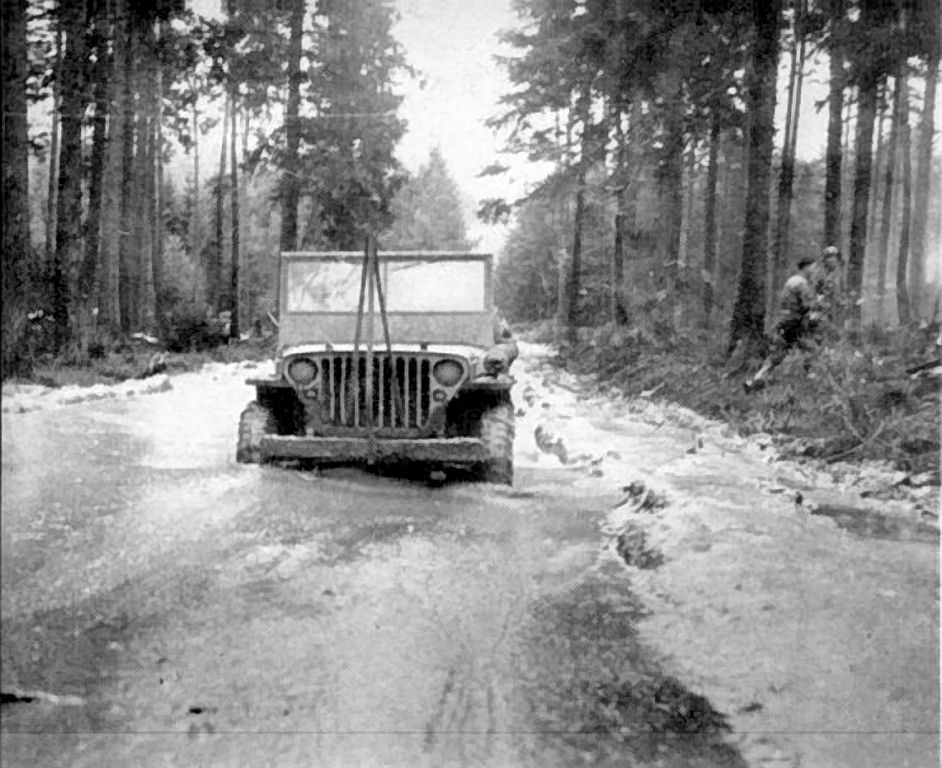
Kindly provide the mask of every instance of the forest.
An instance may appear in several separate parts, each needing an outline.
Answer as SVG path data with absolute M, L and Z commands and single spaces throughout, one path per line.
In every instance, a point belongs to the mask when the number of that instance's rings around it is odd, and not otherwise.
M 938 316 L 940 219 L 939 158 L 932 153 L 939 53 L 939 3 L 934 0 L 800 0 L 772 2 L 564 2 L 529 0 L 517 4 L 526 26 L 506 35 L 515 52 L 504 61 L 516 90 L 504 98 L 505 111 L 491 122 L 508 134 L 508 151 L 552 162 L 556 171 L 524 200 L 486 200 L 481 214 L 498 218 L 517 208 L 518 217 L 501 264 L 500 297 L 516 320 L 558 317 L 572 327 L 650 318 L 652 312 L 691 328 L 704 324 L 729 329 L 733 341 L 762 335 L 778 291 L 799 255 L 817 256 L 829 244 L 842 251 L 849 302 L 847 328 L 917 323 Z M 795 157 L 804 116 L 813 111 L 828 114 L 825 156 L 810 162 Z M 827 102 L 805 103 L 802 83 L 811 76 L 828 82 Z M 777 133 L 773 121 L 778 100 L 786 100 L 784 125 Z M 500 173 L 507 167 L 497 163 L 488 172 Z
M 484 200 L 479 216 L 513 223 L 498 269 L 497 300 L 512 321 L 534 323 L 537 337 L 555 341 L 568 365 L 597 374 L 616 394 L 658 396 L 736 425 L 741 431 L 777 434 L 788 451 L 830 460 L 872 458 L 911 468 L 938 468 L 939 321 L 942 165 L 933 150 L 940 43 L 940 5 L 936 0 L 670 0 L 663 2 L 640 0 L 517 0 L 521 25 L 504 36 L 511 51 L 502 62 L 514 86 L 490 124 L 504 134 L 509 155 L 552 164 L 553 172 L 524 198 Z M 785 361 L 769 391 L 750 397 L 742 391 L 774 336 L 781 288 L 803 255 L 819 258 L 828 245 L 840 250 L 841 307 L 823 342 Z M 827 123 L 822 156 L 808 160 L 795 152 L 810 117 Z M 823 83 L 825 96 L 812 102 L 808 86 Z M 501 176 L 509 163 L 496 162 L 484 172 Z
M 384 247 L 467 247 L 458 191 L 435 147 L 420 172 L 409 175 L 394 154 L 405 129 L 395 82 L 412 74 L 401 47 L 392 34 L 396 11 L 386 0 L 334 0 L 314 4 L 298 0 L 233 0 L 220 4 L 224 13 L 203 15 L 182 0 L 139 3 L 128 0 L 15 1 L 3 5 L 4 130 L 3 375 L 27 375 L 36 358 L 45 355 L 77 365 L 131 334 L 143 332 L 166 340 L 178 329 L 224 314 L 231 337 L 240 339 L 262 320 L 277 322 L 277 255 L 282 249 L 361 249 L 365 233 L 381 233 Z M 175 180 L 169 169 L 183 163 L 191 169 Z M 222 141 L 207 142 L 221 127 Z
M 554 339 L 602 372 L 633 371 L 638 388 L 663 387 L 682 401 L 692 393 L 670 382 L 714 376 L 700 392 L 710 413 L 731 408 L 730 367 L 756 365 L 774 325 L 778 292 L 798 258 L 835 245 L 843 255 L 844 306 L 839 331 L 842 353 L 821 376 L 842 384 L 834 416 L 850 439 L 832 451 L 839 454 L 861 444 L 880 451 L 885 408 L 853 403 L 854 382 L 881 378 L 891 359 L 902 374 L 931 357 L 939 317 L 942 162 L 933 150 L 940 46 L 940 2 L 927 0 L 511 0 L 518 24 L 502 34 L 506 52 L 498 62 L 512 83 L 488 123 L 507 146 L 480 174 L 500 176 L 519 163 L 543 163 L 551 172 L 522 197 L 480 200 L 479 218 L 510 225 L 494 288 L 500 309 L 512 322 L 552 321 Z M 420 172 L 410 176 L 395 154 L 406 128 L 398 85 L 414 74 L 393 32 L 398 11 L 390 0 L 226 0 L 208 17 L 183 0 L 136 3 L 129 0 L 12 0 L 3 4 L 3 377 L 26 376 L 41 356 L 79 365 L 136 332 L 168 339 L 176 328 L 226 314 L 235 341 L 277 320 L 277 252 L 302 248 L 358 249 L 369 232 L 386 248 L 469 248 L 459 191 L 434 147 Z M 819 158 L 798 157 L 797 146 L 811 114 L 827 120 L 826 147 Z M 755 429 L 770 428 L 783 403 L 768 403 Z M 808 100 L 813 81 L 826 83 L 826 98 Z M 861 398 L 885 397 L 886 386 Z M 924 417 L 921 404 L 905 416 Z

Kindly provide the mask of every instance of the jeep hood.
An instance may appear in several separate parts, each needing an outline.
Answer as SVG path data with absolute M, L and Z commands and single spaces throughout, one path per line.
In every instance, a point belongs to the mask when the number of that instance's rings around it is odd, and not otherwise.
M 482 357 L 487 350 L 483 347 L 472 345 L 450 344 L 394 344 L 390 347 L 393 354 L 439 354 L 457 356 L 470 360 Z M 321 343 L 306 343 L 285 346 L 278 351 L 277 358 L 282 359 L 301 354 L 323 354 L 327 353 L 346 354 L 354 352 L 354 345 L 350 343 L 331 344 Z M 387 348 L 384 344 L 374 344 L 373 350 L 375 354 L 383 354 L 387 352 Z M 362 354 L 366 354 L 366 345 L 361 343 L 358 349 Z

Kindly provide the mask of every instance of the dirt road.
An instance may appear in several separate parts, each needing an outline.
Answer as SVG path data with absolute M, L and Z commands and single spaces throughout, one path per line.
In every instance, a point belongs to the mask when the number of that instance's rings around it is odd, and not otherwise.
M 915 524 L 881 539 L 849 533 L 778 492 L 788 478 L 752 447 L 703 422 L 686 426 L 607 398 L 582 396 L 580 382 L 557 373 L 533 347 L 520 363 L 517 481 L 513 489 L 453 482 L 440 488 L 348 469 L 315 474 L 234 464 L 237 414 L 250 396 L 244 368 L 218 366 L 198 373 L 82 393 L 5 390 L 3 402 L 2 741 L 6 765 L 553 766 L 935 765 L 938 751 L 938 540 Z

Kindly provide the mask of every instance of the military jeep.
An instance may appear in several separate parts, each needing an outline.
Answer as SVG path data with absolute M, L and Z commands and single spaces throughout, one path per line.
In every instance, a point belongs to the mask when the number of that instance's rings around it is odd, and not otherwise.
M 248 379 L 257 396 L 241 414 L 236 460 L 247 464 L 300 459 L 306 464 L 407 463 L 440 472 L 459 467 L 488 482 L 512 484 L 514 423 L 509 370 L 517 351 L 507 326 L 498 323 L 491 299 L 492 257 L 487 254 L 459 252 L 374 252 L 369 268 L 364 254 L 353 252 L 295 252 L 282 254 L 278 353 L 273 377 Z

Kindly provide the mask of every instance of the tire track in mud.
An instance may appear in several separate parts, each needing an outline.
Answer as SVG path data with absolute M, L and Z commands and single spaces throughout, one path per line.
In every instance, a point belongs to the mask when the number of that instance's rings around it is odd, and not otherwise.
M 441 684 L 441 693 L 425 728 L 424 748 L 431 765 L 516 765 L 518 761 L 513 742 L 526 727 L 518 716 L 520 705 L 514 698 L 515 661 L 520 655 L 519 628 L 525 625 L 529 600 L 525 595 L 530 588 L 529 579 L 520 575 L 534 564 L 524 557 L 525 562 L 488 568 L 485 572 L 505 574 L 509 583 L 519 582 L 514 589 L 497 590 L 474 626 L 454 639 L 459 650 L 457 663 L 451 666 Z M 443 621 L 447 617 L 432 609 Z
M 746 768 L 746 761 L 727 737 L 731 730 L 725 714 L 717 711 L 707 698 L 689 689 L 664 669 L 661 657 L 638 639 L 637 623 L 645 617 L 645 609 L 632 594 L 628 577 L 601 571 L 597 576 L 535 605 L 535 618 L 528 641 L 530 666 L 550 673 L 527 682 L 530 701 L 542 703 L 530 714 L 538 732 L 539 751 L 546 752 L 548 745 L 563 758 L 563 764 L 612 765 L 682 765 L 691 768 Z
M 527 682 L 531 702 L 544 702 L 529 714 L 545 751 L 547 740 L 568 764 L 611 765 L 682 765 L 697 768 L 745 768 L 747 762 L 730 739 L 731 729 L 726 715 L 716 709 L 707 697 L 689 689 L 666 669 L 666 660 L 640 640 L 637 628 L 648 612 L 633 592 L 631 583 L 633 571 L 659 568 L 664 562 L 663 554 L 648 542 L 644 517 L 668 506 L 668 498 L 638 480 L 621 487 L 622 497 L 613 507 L 630 506 L 621 512 L 618 527 L 602 524 L 602 553 L 592 576 L 536 601 L 526 644 L 529 666 L 553 673 Z M 537 450 L 587 479 L 604 476 L 600 466 L 605 459 L 619 460 L 619 454 L 596 444 L 591 452 L 576 453 L 552 417 L 567 419 L 573 414 L 565 408 L 555 409 L 545 398 L 552 390 L 544 376 L 543 382 L 528 381 L 524 390 L 525 406 L 517 415 L 540 414 L 532 435 Z M 577 389 L 562 387 L 571 395 L 578 395 Z M 620 560 L 609 560 L 613 551 Z

